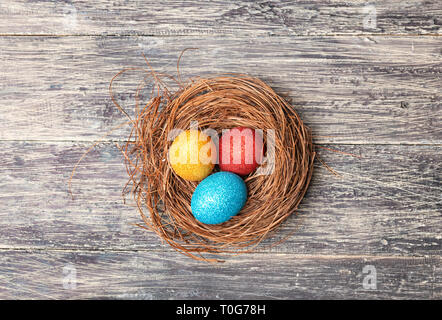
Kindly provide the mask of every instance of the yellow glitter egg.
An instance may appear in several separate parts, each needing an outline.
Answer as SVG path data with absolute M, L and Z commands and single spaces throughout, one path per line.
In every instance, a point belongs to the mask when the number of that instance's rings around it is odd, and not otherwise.
M 195 181 L 200 181 L 207 177 L 213 170 L 217 157 L 216 147 L 211 138 L 199 130 L 191 129 L 180 133 L 174 140 L 169 150 L 169 161 L 175 173 L 186 180 Z

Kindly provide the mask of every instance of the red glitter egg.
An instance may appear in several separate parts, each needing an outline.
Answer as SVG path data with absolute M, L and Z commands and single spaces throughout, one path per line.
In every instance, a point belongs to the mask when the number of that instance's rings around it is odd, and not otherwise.
M 225 131 L 224 130 L 219 142 L 219 165 L 221 170 L 235 173 L 239 175 L 245 175 L 249 174 L 257 168 L 262 161 L 263 153 L 263 139 L 261 134 L 250 128 L 244 127 L 238 127 Z

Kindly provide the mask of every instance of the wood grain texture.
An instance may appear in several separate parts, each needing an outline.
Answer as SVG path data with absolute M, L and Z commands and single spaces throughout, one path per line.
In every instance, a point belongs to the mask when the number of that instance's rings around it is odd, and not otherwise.
M 441 257 L 425 258 L 364 257 L 360 258 L 334 256 L 330 257 L 304 256 L 289 254 L 242 255 L 231 259 L 228 263 L 214 265 L 176 257 L 175 253 L 153 252 L 87 252 L 65 251 L 7 251 L 0 251 L 0 299 L 19 299 L 25 298 L 44 299 L 88 299 L 92 298 L 137 299 L 316 299 L 440 299 L 442 293 L 440 283 L 441 275 Z M 370 266 L 376 270 L 376 289 L 364 289 L 363 282 L 368 273 L 363 267 Z
M 312 183 L 299 209 L 299 215 L 290 217 L 272 237 L 257 248 L 263 252 L 321 255 L 380 255 L 401 256 L 406 255 L 425 256 L 440 255 L 442 247 L 441 185 L 442 161 L 442 148 L 433 146 L 392 146 L 344 145 L 331 147 L 362 156 L 358 159 L 325 150 L 319 150 L 321 158 L 342 176 L 337 178 L 317 162 Z M 173 251 L 167 245 L 163 245 L 154 233 L 146 231 L 131 224 L 142 222 L 137 211 L 129 201 L 127 205 L 123 204 L 121 192 L 127 178 L 121 156 L 115 145 L 108 143 L 99 145 L 84 161 L 73 180 L 73 192 L 76 200 L 71 199 L 67 189 L 67 182 L 73 166 L 87 148 L 88 144 L 74 143 L 1 142 L 0 156 L 2 160 L 0 188 L 0 248 L 33 249 L 120 250 L 160 250 Z M 282 245 L 269 247 L 271 243 L 292 234 Z
M 180 51 L 191 46 L 201 49 L 186 53 L 181 62 L 181 70 L 184 78 L 226 72 L 247 73 L 262 78 L 293 103 L 306 123 L 312 128 L 319 143 L 442 144 L 441 79 L 442 37 L 349 37 L 343 37 L 269 37 L 252 39 L 247 37 L 220 37 L 216 38 L 186 37 L 4 37 L 0 38 L 0 109 L 0 140 L 60 140 L 93 141 L 125 120 L 111 102 L 108 93 L 109 80 L 122 68 L 130 66 L 145 67 L 143 52 L 157 71 L 176 75 L 176 62 Z M 119 102 L 128 109 L 133 109 L 135 89 L 145 74 L 128 72 L 115 86 Z M 127 131 L 118 130 L 106 139 L 120 140 L 125 138 Z M 151 92 L 147 87 L 145 93 Z
M 404 0 L 376 1 L 347 0 L 329 1 L 203 1 L 94 1 L 93 5 L 87 1 L 70 1 L 66 3 L 53 0 L 40 1 L 22 0 L 2 0 L 0 7 L 0 34 L 28 35 L 32 34 L 61 35 L 69 34 L 96 35 L 110 34 L 149 35 L 167 36 L 174 35 L 245 35 L 249 37 L 265 35 L 318 35 L 341 34 L 439 34 L 442 22 L 442 8 L 439 0 L 413 1 Z
M 442 106 L 441 102 L 442 40 L 441 36 L 442 8 L 439 0 L 343 1 L 125 1 L 60 1 L 3 0 L 0 6 L 0 299 L 299 299 L 442 299 Z M 112 104 L 108 94 L 108 84 L 114 74 L 128 66 L 145 67 L 143 53 L 157 71 L 175 75 L 177 58 L 182 50 L 190 47 L 200 48 L 185 54 L 180 67 L 183 78 L 227 72 L 245 73 L 262 78 L 293 104 L 304 120 L 313 129 L 316 144 L 359 155 L 360 159 L 318 149 L 320 157 L 342 176 L 336 177 L 317 162 L 311 185 L 298 211 L 253 253 L 226 258 L 226 263 L 213 265 L 194 261 L 173 251 L 152 233 L 133 226 L 141 221 L 131 201 L 123 204 L 121 191 L 127 179 L 121 156 L 113 143 L 127 138 L 127 127 L 113 132 L 86 157 L 73 180 L 74 201 L 69 196 L 67 184 L 72 167 L 91 143 L 125 120 Z M 118 100 L 128 110 L 133 110 L 135 89 L 143 73 L 129 73 L 115 84 Z M 377 274 L 377 289 L 371 290 L 362 287 L 366 266 L 375 267 Z M 275 247 L 269 246 L 288 235 L 286 241 Z M 143 93 L 145 99 L 150 91 L 149 85 Z

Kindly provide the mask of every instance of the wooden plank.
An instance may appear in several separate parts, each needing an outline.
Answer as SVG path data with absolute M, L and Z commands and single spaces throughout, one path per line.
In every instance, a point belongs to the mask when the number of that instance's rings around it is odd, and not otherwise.
M 214 265 L 194 261 L 186 257 L 164 252 L 87 252 L 65 251 L 0 251 L 0 299 L 108 299 L 248 299 L 440 299 L 442 294 L 439 281 L 441 276 L 441 257 L 424 258 L 358 257 L 324 257 L 300 256 L 292 254 L 263 254 L 241 255 L 221 264 Z M 367 283 L 371 283 L 373 287 L 367 287 Z
M 317 162 L 312 183 L 299 209 L 299 215 L 290 217 L 272 237 L 261 244 L 258 249 L 264 252 L 306 254 L 313 255 L 388 255 L 392 256 L 415 255 L 419 256 L 440 255 L 442 246 L 441 185 L 442 150 L 440 146 L 342 145 L 331 148 L 363 156 L 359 159 L 320 149 L 319 156 L 342 176 L 335 177 Z M 73 192 L 76 200 L 71 199 L 66 186 L 73 166 L 89 145 L 80 143 L 1 142 L 0 157 L 2 164 L 0 171 L 0 248 L 7 249 L 11 248 L 105 250 L 173 250 L 162 244 L 155 234 L 132 225 L 142 221 L 130 200 L 126 206 L 122 200 L 121 191 L 127 179 L 122 157 L 112 143 L 101 144 L 86 157 L 73 180 Z M 289 235 L 285 242 L 275 247 L 269 245 Z
M 5 0 L 0 5 L 0 34 L 13 34 L 18 35 L 41 34 L 54 35 L 75 34 L 100 35 L 104 34 L 187 35 L 240 34 L 249 36 L 270 35 L 318 35 L 343 34 L 439 34 L 441 25 L 442 9 L 438 0 L 415 1 L 400 0 L 368 2 L 359 0 L 343 1 L 267 1 L 253 2 L 244 0 L 240 1 L 150 1 L 137 2 L 119 1 L 94 1 L 93 7 L 86 1 L 73 1 L 65 4 L 55 1 Z
M 345 37 L 266 37 L 262 38 L 236 37 L 162 37 L 4 37 L 0 38 L 0 109 L 0 140 L 60 140 L 93 141 L 125 120 L 110 100 L 108 94 L 109 80 L 121 69 L 128 66 L 146 67 L 141 53 L 146 55 L 154 68 L 160 72 L 176 74 L 176 62 L 180 51 L 191 46 L 201 49 L 186 53 L 181 62 L 182 78 L 226 72 L 246 73 L 262 78 L 293 103 L 307 124 L 311 126 L 320 143 L 442 144 L 441 81 L 441 37 L 362 37 L 349 36 Z M 134 91 L 144 75 L 140 73 L 126 73 L 115 86 L 119 101 L 128 109 L 134 108 Z M 128 130 L 119 130 L 107 138 L 116 140 L 125 139 Z M 145 93 L 151 92 L 147 87 Z

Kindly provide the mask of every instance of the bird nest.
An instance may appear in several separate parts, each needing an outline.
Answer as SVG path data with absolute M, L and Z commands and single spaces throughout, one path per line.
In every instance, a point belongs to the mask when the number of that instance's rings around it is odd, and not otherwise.
M 178 81 L 180 88 L 172 93 L 163 83 L 161 75 L 152 71 L 156 88 L 146 105 L 140 106 L 138 96 L 141 86 L 137 90 L 137 106 L 134 118 L 130 117 L 131 131 L 128 141 L 122 148 L 129 179 L 124 191 L 133 195 L 144 223 L 138 226 L 154 231 L 161 239 L 180 252 L 198 260 L 217 261 L 219 255 L 250 251 L 295 212 L 304 196 L 311 180 L 315 155 L 311 133 L 292 106 L 261 80 L 246 75 L 230 74 L 196 78 L 192 79 L 185 85 Z M 247 203 L 238 214 L 226 222 L 217 225 L 203 224 L 195 219 L 191 211 L 191 197 L 198 183 L 184 180 L 173 171 L 168 159 L 168 151 L 172 142 L 170 138 L 173 129 L 187 130 L 196 121 L 200 130 L 209 128 L 221 133 L 223 129 L 228 129 L 241 126 L 262 130 L 265 147 L 265 161 L 258 170 L 244 178 L 248 191 Z M 119 109 L 129 116 L 117 103 L 112 93 L 112 81 L 126 69 L 112 79 L 110 89 L 112 99 Z

